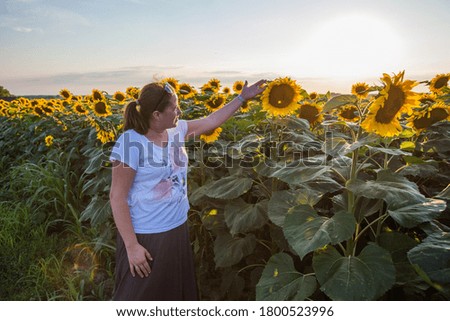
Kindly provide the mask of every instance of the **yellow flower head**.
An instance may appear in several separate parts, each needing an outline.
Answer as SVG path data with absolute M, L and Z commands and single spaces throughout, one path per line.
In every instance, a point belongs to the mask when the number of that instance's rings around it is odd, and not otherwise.
M 187 83 L 181 83 L 179 87 L 179 95 L 180 99 L 188 99 L 194 97 L 196 94 L 196 90 L 191 86 Z
M 362 128 L 368 132 L 372 132 L 384 137 L 390 137 L 398 135 L 402 130 L 399 119 L 402 114 L 405 113 L 412 114 L 412 108 L 419 105 L 419 101 L 420 95 L 411 91 L 411 89 L 419 83 L 409 80 L 403 80 L 404 75 L 404 71 L 391 78 L 389 75 L 385 74 L 381 80 L 384 82 L 384 87 L 369 109 L 368 113 L 361 124 Z
M 128 97 L 134 99 L 138 99 L 139 95 L 139 88 L 135 87 L 129 87 L 126 89 L 126 93 Z
M 97 133 L 97 139 L 101 141 L 104 144 L 112 141 L 115 140 L 115 136 L 113 132 L 109 131 L 102 130 L 98 130 Z
M 113 96 L 113 99 L 117 101 L 120 105 L 121 104 L 125 103 L 126 98 L 126 94 L 120 91 L 116 91 Z
M 70 100 L 72 98 L 72 94 L 69 90 L 64 88 L 65 89 L 61 89 L 59 93 L 63 98 L 63 99 L 68 100 Z
M 433 93 L 425 93 L 420 96 L 419 101 L 421 105 L 431 105 L 435 103 L 436 103 L 436 95 Z
M 262 108 L 267 112 L 273 116 L 281 116 L 289 114 L 295 111 L 298 107 L 297 103 L 300 97 L 300 92 L 301 88 L 295 81 L 290 79 L 288 76 L 284 78 L 278 78 L 273 81 L 271 81 L 262 94 Z
M 93 89 L 92 92 L 92 99 L 95 101 L 100 101 L 105 99 L 104 95 L 101 91 L 97 89 Z
M 241 93 L 242 90 L 244 86 L 244 82 L 242 81 L 236 81 L 235 83 L 234 81 L 233 87 L 233 91 L 238 94 Z
M 47 147 L 49 147 L 53 145 L 53 143 L 54 137 L 51 135 L 49 135 L 45 137 L 45 143 Z
M 84 115 L 88 114 L 88 110 L 82 103 L 78 102 L 77 102 L 73 104 L 72 108 L 73 112 L 80 115 Z
M 221 81 L 215 78 L 213 78 L 209 80 L 207 84 L 211 87 L 214 92 L 218 92 L 221 86 L 220 82 Z
M 217 92 L 215 89 L 216 88 L 211 87 L 209 83 L 204 84 L 201 88 L 201 92 L 204 94 L 211 94 Z
M 92 108 L 95 114 L 100 117 L 105 117 L 111 115 L 111 107 L 104 101 L 97 101 L 93 103 Z
M 218 93 L 215 93 L 217 94 L 213 94 L 208 100 L 207 99 L 204 103 L 207 109 L 211 112 L 213 112 L 221 108 L 225 105 L 226 101 L 226 95 Z
M 210 132 L 200 135 L 200 139 L 204 141 L 206 143 L 210 143 L 215 141 L 219 138 L 221 131 L 222 133 L 222 128 L 219 127 L 214 130 Z
M 309 99 L 314 100 L 318 99 L 319 98 L 319 94 L 316 92 L 313 92 L 309 93 Z
M 439 93 L 445 88 L 448 86 L 448 82 L 450 78 L 450 73 L 446 73 L 448 74 L 439 74 L 434 77 L 430 82 L 429 87 L 431 91 L 435 93 Z
M 163 78 L 165 79 L 161 80 L 161 83 L 167 83 L 173 88 L 176 93 L 178 93 L 180 86 L 178 80 L 172 77 L 167 77 L 169 78 Z
M 369 85 L 363 82 L 359 83 L 357 83 L 353 85 L 352 86 L 351 92 L 360 99 L 363 99 L 367 97 L 368 95 Z
M 228 93 L 229 95 L 231 91 L 229 87 L 224 87 L 222 90 L 223 93 L 228 95 Z
M 303 103 L 298 110 L 298 117 L 304 119 L 308 120 L 308 123 L 309 121 L 311 127 L 323 121 L 322 107 L 315 103 Z
M 350 122 L 355 122 L 359 121 L 360 118 L 358 110 L 354 105 L 346 105 L 336 110 L 337 111 L 337 115 L 339 120 Z
M 426 129 L 435 123 L 445 120 L 450 120 L 450 106 L 448 106 L 442 101 L 440 101 L 431 106 L 427 106 L 418 110 L 414 111 L 411 117 L 408 118 L 408 126 L 412 128 L 419 133 Z

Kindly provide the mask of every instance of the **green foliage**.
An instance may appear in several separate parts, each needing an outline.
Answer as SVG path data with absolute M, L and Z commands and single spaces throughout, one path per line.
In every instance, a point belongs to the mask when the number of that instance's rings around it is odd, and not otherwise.
M 10 97 L 11 95 L 9 91 L 5 88 L 2 86 L 0 86 L 0 97 Z

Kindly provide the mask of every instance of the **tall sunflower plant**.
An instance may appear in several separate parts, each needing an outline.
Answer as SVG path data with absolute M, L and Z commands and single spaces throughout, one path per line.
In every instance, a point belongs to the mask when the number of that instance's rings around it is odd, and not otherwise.
M 392 287 L 422 281 L 448 299 L 450 292 L 450 281 L 444 261 L 448 259 L 448 226 L 441 223 L 449 220 L 444 211 L 449 198 L 447 182 L 448 176 L 442 175 L 444 185 L 432 195 L 424 195 L 423 189 L 414 180 L 418 170 L 410 167 L 415 157 L 403 142 L 416 134 L 403 125 L 409 117 L 409 122 L 420 124 L 448 119 L 448 106 L 443 103 L 433 104 L 434 108 L 420 108 L 420 96 L 412 90 L 418 82 L 404 79 L 404 71 L 391 77 L 385 73 L 381 79 L 383 85 L 370 87 L 362 82 L 353 86 L 352 95 L 341 95 L 331 98 L 325 105 L 322 112 L 337 115 L 321 123 L 324 127 L 323 150 L 327 166 L 316 166 L 308 184 L 302 186 L 309 190 L 299 190 L 290 197 L 271 198 L 269 202 L 269 216 L 281 227 L 290 246 L 303 262 L 310 260 L 313 273 L 304 273 L 297 270 L 291 256 L 285 253 L 278 253 L 272 256 L 266 265 L 256 290 L 258 299 L 303 299 L 315 294 L 318 282 L 321 291 L 333 300 L 371 300 L 383 297 Z M 321 190 L 310 183 L 319 178 L 329 177 L 343 188 Z M 290 203 L 282 215 L 271 213 L 270 208 L 283 208 L 286 202 Z M 438 169 L 446 166 L 446 158 L 431 163 Z M 283 174 L 299 174 L 307 168 L 284 170 Z M 420 169 L 426 173 L 431 164 L 422 159 L 420 165 L 429 165 Z M 298 182 L 298 177 L 283 178 L 292 184 Z M 433 249 L 432 257 L 422 251 Z M 376 90 L 376 95 L 368 95 Z

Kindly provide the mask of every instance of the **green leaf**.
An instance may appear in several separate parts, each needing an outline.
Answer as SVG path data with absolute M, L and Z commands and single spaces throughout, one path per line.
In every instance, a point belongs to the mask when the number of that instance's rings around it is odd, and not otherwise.
M 214 259 L 217 267 L 228 267 L 233 265 L 239 262 L 243 258 L 248 255 L 252 253 L 255 247 L 256 243 L 256 237 L 252 234 L 247 234 L 244 238 L 236 237 L 232 237 L 230 234 L 224 233 L 218 235 L 214 243 L 214 252 L 215 256 Z
M 354 234 L 356 222 L 354 216 L 345 212 L 339 212 L 330 218 L 318 215 L 310 205 L 298 205 L 289 210 L 283 226 L 283 230 L 286 238 L 291 246 L 302 259 L 307 254 L 328 244 L 335 244 L 348 239 Z
M 435 218 L 439 216 L 440 212 L 444 211 L 446 207 L 446 202 L 442 200 L 429 199 L 426 202 L 409 205 L 393 210 L 388 210 L 387 213 L 397 222 L 401 225 L 405 227 L 410 228 L 414 227 L 421 223 L 430 221 Z
M 109 219 L 110 219 L 112 214 L 109 200 L 104 199 L 96 194 L 91 200 L 87 207 L 83 211 L 80 216 L 80 221 L 86 221 L 90 220 L 93 225 L 97 225 L 104 223 Z
M 299 165 L 293 165 L 289 164 L 289 165 L 279 168 L 272 173 L 270 177 L 275 177 L 289 184 L 296 185 L 310 181 L 325 175 L 329 171 L 329 167 L 325 166 L 307 167 Z
M 368 145 L 367 146 L 371 152 L 379 152 L 390 155 L 404 155 L 408 156 L 412 154 L 411 153 L 403 151 L 403 150 L 395 148 L 387 148 L 375 147 Z
M 395 279 L 395 269 L 389 252 L 382 248 L 374 244 L 370 243 L 361 252 L 359 256 L 350 256 L 344 257 L 333 247 L 329 246 L 325 250 L 321 250 L 314 253 L 313 262 L 313 266 L 322 291 L 333 300 L 373 300 L 378 298 L 393 286 Z
M 423 242 L 412 249 L 408 253 L 408 258 L 411 264 L 419 266 L 427 275 L 432 281 L 444 284 L 446 283 L 450 283 L 450 233 L 446 232 L 430 234 Z
M 418 244 L 414 239 L 403 233 L 393 231 L 389 232 L 381 233 L 379 237 L 379 245 L 390 252 L 393 261 L 396 269 L 396 283 L 406 283 L 416 278 L 416 273 L 414 270 L 407 257 L 407 252 Z
M 230 230 L 231 234 L 234 235 L 238 233 L 245 233 L 257 229 L 261 227 L 266 223 L 268 218 L 267 215 L 268 202 L 269 201 L 265 200 L 256 204 L 249 204 L 245 202 L 242 198 L 238 198 L 238 199 L 230 201 L 225 207 L 224 213 L 225 221 Z
M 357 102 L 357 100 L 356 96 L 352 95 L 340 95 L 332 98 L 325 104 L 323 109 L 323 113 L 325 113 L 329 112 L 334 109 L 348 104 L 353 104 L 354 106 Z
M 441 191 L 438 195 L 435 196 L 435 198 L 447 200 L 447 201 L 450 200 L 450 184 L 448 184 L 445 189 Z
M 231 175 L 220 179 L 207 184 L 205 188 L 205 193 L 208 197 L 222 199 L 234 199 L 242 195 L 248 191 L 252 187 L 253 181 L 251 178 L 243 177 L 235 175 Z
M 311 189 L 301 189 L 299 190 L 287 190 L 277 191 L 273 192 L 268 204 L 268 215 L 271 221 L 275 224 L 282 227 L 286 216 L 289 209 L 297 205 L 304 204 L 308 204 L 314 206 L 321 198 L 324 195 Z
M 398 174 L 394 174 L 389 171 L 380 171 L 376 181 L 366 181 L 358 180 L 350 181 L 347 185 L 347 189 L 354 193 L 355 195 L 370 198 L 384 199 L 388 204 L 388 205 L 397 208 L 401 207 L 404 205 L 424 202 L 426 198 L 419 192 L 417 185 L 406 178 Z
M 278 301 L 293 300 L 303 300 L 312 295 L 315 291 L 317 286 L 315 277 L 302 274 L 295 269 L 292 258 L 287 253 L 278 253 L 271 257 L 265 267 L 261 277 L 256 287 L 256 300 L 273 300 Z

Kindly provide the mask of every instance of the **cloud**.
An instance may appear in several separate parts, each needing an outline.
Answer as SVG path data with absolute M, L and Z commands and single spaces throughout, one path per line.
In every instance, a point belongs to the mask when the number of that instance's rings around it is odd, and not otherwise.
M 28 33 L 33 31 L 33 29 L 32 28 L 24 27 L 13 27 L 13 31 L 14 30 L 18 32 Z

